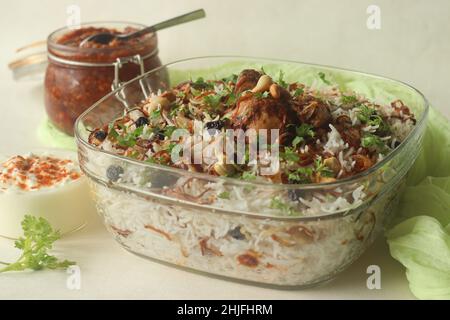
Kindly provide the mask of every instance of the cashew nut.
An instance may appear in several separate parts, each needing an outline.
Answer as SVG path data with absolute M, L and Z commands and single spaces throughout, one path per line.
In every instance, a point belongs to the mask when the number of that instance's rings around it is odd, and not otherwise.
M 281 95 L 281 92 L 280 87 L 276 84 L 274 83 L 270 86 L 269 91 L 271 95 L 274 99 L 279 99 Z
M 169 106 L 170 105 L 170 101 L 166 98 L 158 96 L 151 99 L 150 103 L 149 103 L 144 106 L 144 110 L 148 113 L 152 113 L 154 111 L 159 107 L 157 106 L 161 106 L 161 110 L 162 109 Z
M 235 170 L 233 166 L 229 164 L 225 164 L 223 163 L 217 162 L 213 167 L 216 173 L 221 176 L 227 176 L 235 172 Z
M 251 92 L 256 93 L 261 93 L 269 90 L 270 87 L 273 82 L 270 76 L 266 75 L 262 75 L 259 79 L 256 85 L 251 91 Z
M 319 176 L 316 182 L 319 183 L 329 183 L 337 181 L 335 178 L 331 177 L 325 177 Z
M 325 159 L 323 163 L 325 164 L 324 165 L 334 172 L 336 175 L 341 170 L 341 166 L 339 162 L 336 157 L 332 157 Z

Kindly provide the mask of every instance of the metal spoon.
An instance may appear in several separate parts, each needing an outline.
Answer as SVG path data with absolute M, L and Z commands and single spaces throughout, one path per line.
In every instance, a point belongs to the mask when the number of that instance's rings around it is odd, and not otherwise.
M 173 18 L 159 23 L 152 26 L 147 27 L 135 32 L 127 34 L 123 34 L 101 33 L 95 34 L 88 37 L 81 42 L 79 46 L 82 47 L 88 42 L 92 41 L 96 42 L 100 44 L 107 44 L 113 40 L 113 39 L 117 39 L 122 41 L 126 41 L 130 39 L 144 35 L 148 33 L 154 32 L 170 27 L 188 22 L 202 18 L 206 16 L 204 9 L 200 9 L 195 11 L 179 16 Z

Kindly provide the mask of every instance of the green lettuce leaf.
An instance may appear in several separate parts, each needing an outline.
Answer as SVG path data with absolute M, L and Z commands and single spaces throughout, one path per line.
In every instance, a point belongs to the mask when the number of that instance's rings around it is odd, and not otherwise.
M 409 173 L 407 181 L 409 185 L 414 185 L 422 181 L 426 176 L 441 177 L 446 177 L 450 176 L 450 124 L 446 117 L 434 108 L 430 108 L 429 118 L 427 123 L 427 127 L 424 138 L 423 148 L 413 167 Z
M 444 229 L 438 220 L 429 216 L 419 216 L 408 219 L 399 224 L 387 232 L 387 236 L 391 254 L 396 259 L 402 263 L 407 269 L 406 274 L 412 293 L 420 299 L 450 299 L 450 224 Z

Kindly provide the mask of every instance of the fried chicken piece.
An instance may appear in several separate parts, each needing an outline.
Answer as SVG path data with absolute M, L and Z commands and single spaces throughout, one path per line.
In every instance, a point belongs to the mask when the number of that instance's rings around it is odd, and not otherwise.
M 293 101 L 292 106 L 293 109 L 297 114 L 301 122 L 310 124 L 315 128 L 324 128 L 328 126 L 332 119 L 330 111 L 328 105 L 324 102 L 309 95 L 302 95 L 297 98 L 297 100 Z
M 239 100 L 233 113 L 231 119 L 234 128 L 244 129 L 245 130 L 251 128 L 256 130 L 263 129 L 280 129 L 280 134 L 285 131 L 288 113 L 285 105 L 279 100 L 271 98 L 259 98 L 254 95 L 250 94 L 248 96 L 244 97 Z
M 262 74 L 259 72 L 255 70 L 251 69 L 244 69 L 239 75 L 234 90 L 235 94 L 238 94 L 244 92 L 244 91 L 253 89 L 256 85 L 258 81 Z

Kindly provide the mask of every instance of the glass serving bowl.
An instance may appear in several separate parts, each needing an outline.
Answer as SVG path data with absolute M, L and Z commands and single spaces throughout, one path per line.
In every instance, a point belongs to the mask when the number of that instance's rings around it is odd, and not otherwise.
M 406 84 L 382 77 L 330 67 L 287 61 L 242 57 L 202 57 L 175 62 L 153 70 L 127 83 L 121 88 L 106 96 L 81 115 L 75 125 L 80 164 L 88 179 L 98 208 L 106 227 L 125 249 L 144 257 L 216 276 L 258 284 L 289 288 L 310 286 L 331 279 L 357 259 L 383 230 L 383 226 L 392 214 L 408 173 L 420 150 L 428 111 L 428 103 L 421 93 Z M 376 165 L 357 175 L 331 183 L 287 185 L 248 181 L 219 177 L 143 162 L 100 150 L 88 143 L 89 130 L 103 126 L 122 115 L 127 109 L 145 99 L 149 94 L 201 76 L 206 79 L 226 77 L 243 69 L 262 67 L 269 74 L 282 70 L 286 81 L 297 81 L 310 85 L 315 81 L 318 72 L 323 72 L 343 89 L 353 89 L 385 104 L 399 98 L 416 114 L 417 123 L 413 130 L 399 146 Z M 288 201 L 299 215 L 287 215 L 283 208 L 275 209 L 269 203 L 274 197 Z M 151 80 L 167 72 L 171 79 L 156 86 Z M 232 196 L 222 200 L 223 191 Z

